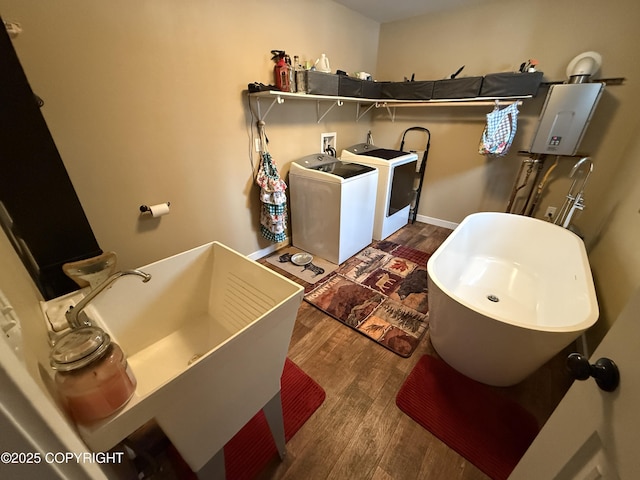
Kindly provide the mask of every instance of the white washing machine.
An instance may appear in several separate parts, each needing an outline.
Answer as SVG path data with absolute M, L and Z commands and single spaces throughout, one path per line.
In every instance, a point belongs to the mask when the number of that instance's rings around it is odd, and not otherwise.
M 313 154 L 291 163 L 289 174 L 289 183 L 292 236 L 292 244 L 296 247 L 336 264 L 340 264 L 370 244 L 372 240 L 378 171 L 375 167 L 349 162 L 344 162 L 334 157 L 322 154 Z
M 370 144 L 362 143 L 343 150 L 341 154 L 341 160 L 348 162 L 355 162 L 378 168 L 379 172 L 373 236 L 373 240 L 383 240 L 408 223 L 409 214 L 414 193 L 414 182 L 416 178 L 416 172 L 418 156 L 414 153 L 380 148 Z

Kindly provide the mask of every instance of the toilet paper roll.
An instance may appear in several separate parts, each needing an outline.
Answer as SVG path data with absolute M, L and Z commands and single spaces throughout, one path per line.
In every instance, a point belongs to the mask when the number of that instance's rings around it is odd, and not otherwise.
M 170 213 L 170 207 L 168 203 L 160 203 L 162 204 L 151 205 L 149 208 L 152 217 L 156 218 L 167 214 Z

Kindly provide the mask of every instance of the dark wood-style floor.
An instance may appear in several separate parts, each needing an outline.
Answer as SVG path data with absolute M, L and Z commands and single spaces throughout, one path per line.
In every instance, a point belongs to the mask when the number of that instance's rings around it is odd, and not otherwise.
M 405 379 L 421 356 L 425 354 L 435 355 L 427 334 L 411 357 L 403 358 L 382 347 L 303 301 L 298 314 L 288 356 L 326 390 L 326 400 L 303 427 L 287 444 L 287 457 L 282 461 L 274 460 L 262 474 L 260 480 L 274 479 L 403 480 L 421 479 L 466 480 L 486 480 L 487 476 L 399 410 L 395 403 L 395 397 Z M 517 401 L 535 415 L 542 426 L 571 384 L 564 368 L 564 351 L 518 386 L 495 389 Z M 432 253 L 452 231 L 426 224 L 416 223 L 403 228 L 387 239 Z M 269 264 L 263 259 L 261 263 L 291 278 L 287 273 Z

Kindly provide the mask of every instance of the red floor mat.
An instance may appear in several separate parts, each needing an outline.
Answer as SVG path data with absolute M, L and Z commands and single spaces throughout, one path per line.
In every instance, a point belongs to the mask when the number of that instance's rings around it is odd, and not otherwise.
M 226 478 L 236 480 L 249 480 L 256 477 L 260 472 L 278 453 L 264 414 L 261 409 L 224 447 L 225 459 Z M 325 398 L 325 392 L 320 386 L 292 361 L 287 358 L 281 380 L 281 394 L 286 442 L 292 437 L 321 405 Z M 184 462 L 180 460 L 180 478 L 196 479 L 196 475 L 190 471 Z
M 396 404 L 402 411 L 492 478 L 496 480 L 507 478 L 512 471 L 539 431 L 535 418 L 518 404 L 498 394 L 486 386 L 459 373 L 444 362 L 432 356 L 423 355 L 407 378 L 396 397 Z

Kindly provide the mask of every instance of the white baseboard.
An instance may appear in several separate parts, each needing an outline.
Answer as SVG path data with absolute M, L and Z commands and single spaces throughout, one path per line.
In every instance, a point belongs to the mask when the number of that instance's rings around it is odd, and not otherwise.
M 416 220 L 420 222 L 429 224 L 450 229 L 454 229 L 459 225 L 456 223 L 436 218 L 422 215 L 417 215 Z
M 272 244 L 265 248 L 255 252 L 247 255 L 248 258 L 255 261 L 273 253 L 279 249 L 288 246 L 292 242 L 288 239 L 283 242 Z
M 247 255 L 248 258 L 255 261 L 273 253 L 279 249 L 291 245 L 290 239 L 288 239 L 283 242 L 272 244 L 262 249 Z M 459 225 L 456 223 L 428 216 L 418 215 L 416 217 L 416 221 L 454 230 Z

